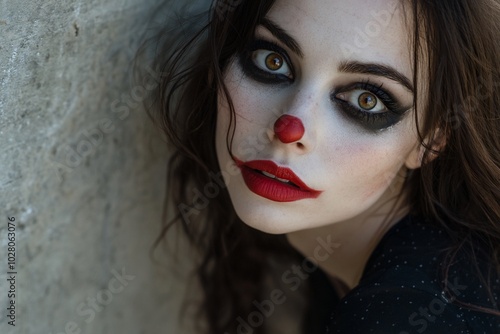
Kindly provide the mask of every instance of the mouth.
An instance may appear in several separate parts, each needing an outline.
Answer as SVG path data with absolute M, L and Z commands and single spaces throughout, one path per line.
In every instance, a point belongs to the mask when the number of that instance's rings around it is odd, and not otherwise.
M 235 164 L 240 168 L 245 183 L 251 191 L 258 195 L 277 202 L 289 202 L 309 198 L 316 198 L 323 192 L 311 188 L 296 175 L 290 168 L 279 166 L 271 160 L 255 160 L 244 162 L 234 157 Z
M 255 169 L 251 169 L 254 171 L 271 179 L 273 179 L 287 185 L 297 188 L 297 189 L 301 189 L 300 187 L 291 181 L 286 179 L 279 178 L 276 176 L 270 173 L 261 170 Z

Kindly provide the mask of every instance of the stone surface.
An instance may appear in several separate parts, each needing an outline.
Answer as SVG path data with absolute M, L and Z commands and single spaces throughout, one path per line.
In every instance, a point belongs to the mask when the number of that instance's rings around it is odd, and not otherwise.
M 174 10 L 181 2 L 126 0 L 55 1 L 51 0 L 1 0 L 0 5 L 0 204 L 0 334 L 87 333 L 91 334 L 190 333 L 189 329 L 181 329 L 178 320 L 179 305 L 184 293 L 182 275 L 171 274 L 174 269 L 184 272 L 174 264 L 155 265 L 149 257 L 149 251 L 159 231 L 164 190 L 165 146 L 141 108 L 142 95 L 148 86 L 145 82 L 138 84 L 132 80 L 132 61 L 138 46 L 151 26 L 151 18 L 160 4 L 168 7 L 162 19 L 177 20 Z M 7 324 L 7 239 L 8 217 L 15 217 L 16 233 L 16 327 Z

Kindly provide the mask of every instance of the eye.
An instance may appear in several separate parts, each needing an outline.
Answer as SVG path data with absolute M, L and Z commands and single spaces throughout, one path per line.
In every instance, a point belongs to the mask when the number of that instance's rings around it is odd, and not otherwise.
M 286 51 L 274 42 L 258 39 L 250 42 L 238 56 L 239 63 L 242 70 L 249 78 L 266 85 L 276 86 L 279 85 L 287 85 L 293 83 L 295 76 L 293 66 Z
M 339 87 L 336 91 L 332 93 L 332 101 L 337 104 L 341 111 L 354 122 L 365 129 L 370 131 L 375 132 L 385 129 L 399 122 L 404 116 L 411 106 L 404 106 L 387 91 L 382 89 L 382 85 L 373 85 L 368 81 L 363 82 L 356 82 L 347 86 Z
M 274 74 L 280 74 L 292 78 L 292 74 L 290 68 L 287 63 L 286 59 L 278 53 L 270 50 L 258 49 L 260 50 L 255 50 L 252 54 L 252 60 L 258 68 L 264 71 L 270 72 Z
M 363 111 L 369 111 L 373 113 L 380 113 L 388 111 L 388 110 L 384 103 L 373 93 L 369 91 L 358 89 L 350 91 L 339 93 L 334 96 L 338 99 L 349 103 Z

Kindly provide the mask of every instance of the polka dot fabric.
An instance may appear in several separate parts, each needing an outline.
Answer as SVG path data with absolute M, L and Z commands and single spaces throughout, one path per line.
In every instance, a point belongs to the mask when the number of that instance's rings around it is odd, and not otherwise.
M 500 334 L 500 317 L 468 309 L 457 302 L 498 310 L 498 298 L 500 294 L 500 284 L 498 276 L 489 273 L 491 268 L 487 255 L 481 248 L 481 241 L 473 242 L 472 246 L 464 247 L 454 256 L 451 267 L 447 275 L 443 274 L 445 249 L 453 244 L 445 231 L 419 217 L 408 215 L 395 225 L 385 234 L 368 261 L 359 284 L 336 304 L 326 327 L 325 334 L 365 334 L 369 333 L 386 334 L 411 334 L 415 333 L 438 334 Z M 478 259 L 474 262 L 470 256 L 473 252 Z

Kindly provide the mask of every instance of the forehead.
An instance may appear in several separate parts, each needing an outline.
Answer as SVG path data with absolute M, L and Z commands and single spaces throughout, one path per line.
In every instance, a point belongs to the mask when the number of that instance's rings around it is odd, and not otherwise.
M 402 0 L 306 0 L 277 0 L 266 16 L 280 26 L 289 34 L 297 40 L 304 54 L 304 59 L 316 57 L 329 60 L 333 65 L 348 60 L 386 64 L 395 67 L 409 78 L 413 77 L 412 73 L 410 40 L 409 23 L 404 19 L 410 15 L 404 15 Z

